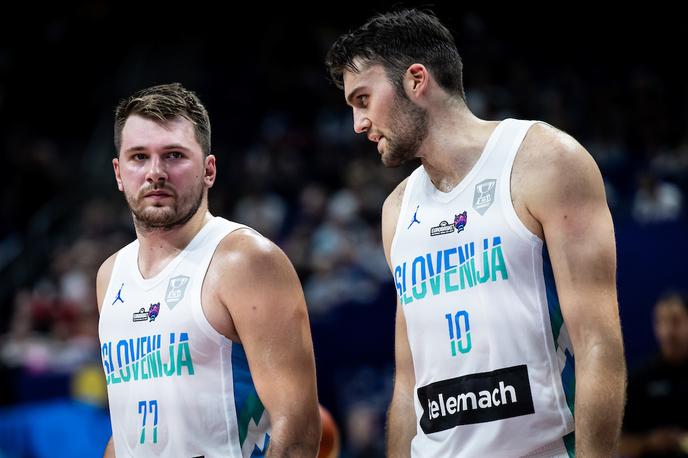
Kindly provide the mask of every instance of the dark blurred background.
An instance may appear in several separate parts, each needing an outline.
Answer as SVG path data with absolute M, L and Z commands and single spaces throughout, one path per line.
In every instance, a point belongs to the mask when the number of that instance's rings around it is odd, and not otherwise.
M 382 456 L 385 410 L 391 396 L 395 295 L 380 243 L 380 208 L 385 197 L 417 164 L 394 170 L 382 168 L 374 146 L 352 131 L 352 117 L 341 92 L 328 82 L 323 59 L 336 36 L 363 23 L 371 15 L 402 4 L 378 1 L 334 3 L 308 7 L 295 3 L 240 5 L 121 3 L 102 1 L 43 6 L 27 2 L 0 18 L 0 153 L 3 167 L 0 200 L 0 456 L 97 456 L 109 433 L 98 347 L 95 273 L 102 260 L 136 237 L 123 198 L 116 190 L 111 163 L 114 107 L 119 99 L 145 86 L 176 81 L 197 92 L 209 111 L 213 130 L 213 151 L 218 159 L 218 181 L 210 193 L 210 212 L 251 225 L 281 245 L 297 268 L 307 297 L 313 332 L 321 403 L 331 411 L 342 433 L 342 457 Z M 672 11 L 571 9 L 567 6 L 475 9 L 462 4 L 404 4 L 431 7 L 454 34 L 463 59 L 469 107 L 482 119 L 521 118 L 543 120 L 573 135 L 591 152 L 602 170 L 617 233 L 619 299 L 629 368 L 639 365 L 655 353 L 651 308 L 664 290 L 684 287 L 688 234 L 684 198 L 688 188 L 688 102 L 683 16 Z

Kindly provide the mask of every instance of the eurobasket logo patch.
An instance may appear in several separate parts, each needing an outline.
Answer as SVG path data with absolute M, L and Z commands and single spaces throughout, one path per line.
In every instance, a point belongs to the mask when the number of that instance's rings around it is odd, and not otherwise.
M 172 278 L 169 280 L 167 290 L 165 296 L 165 301 L 169 309 L 173 309 L 183 298 L 187 287 L 189 283 L 189 277 L 181 275 Z
M 473 203 L 473 207 L 480 215 L 484 215 L 485 213 L 493 203 L 495 196 L 496 179 L 486 179 L 476 185 L 475 188 Z
M 417 393 L 423 412 L 420 422 L 421 429 L 427 434 L 443 431 L 457 426 L 495 421 L 535 413 L 526 365 L 519 365 L 490 372 L 478 373 L 440 381 L 417 389 Z

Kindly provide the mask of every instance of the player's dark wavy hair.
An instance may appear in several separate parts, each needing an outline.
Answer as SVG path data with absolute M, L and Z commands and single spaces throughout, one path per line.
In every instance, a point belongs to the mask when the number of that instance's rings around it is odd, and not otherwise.
M 205 156 L 209 155 L 211 148 L 211 128 L 208 114 L 206 109 L 194 92 L 186 89 L 179 83 L 170 83 L 146 88 L 120 101 L 115 111 L 114 141 L 116 150 L 115 154 L 118 155 L 121 147 L 121 136 L 124 125 L 129 116 L 138 115 L 160 123 L 164 123 L 179 116 L 188 119 L 193 125 L 196 138 Z
M 432 73 L 441 87 L 451 94 L 465 101 L 465 95 L 463 86 L 462 61 L 451 33 L 432 12 L 427 12 L 414 9 L 406 9 L 375 16 L 362 26 L 355 30 L 339 37 L 332 46 L 327 54 L 325 62 L 332 80 L 342 90 L 344 70 L 358 72 L 371 65 L 380 64 L 384 67 L 388 77 L 398 90 L 403 92 L 402 82 L 404 74 L 411 64 L 418 63 L 425 65 Z

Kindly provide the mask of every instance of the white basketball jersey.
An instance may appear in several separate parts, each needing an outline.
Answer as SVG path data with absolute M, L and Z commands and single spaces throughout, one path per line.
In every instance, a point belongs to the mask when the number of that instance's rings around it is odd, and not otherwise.
M 573 412 L 575 382 L 572 346 L 564 325 L 546 249 L 540 238 L 530 232 L 518 218 L 511 201 L 510 178 L 514 158 L 532 122 L 507 119 L 497 125 L 475 166 L 451 192 L 445 193 L 436 189 L 422 165 L 412 173 L 407 182 L 391 250 L 394 282 L 405 317 L 415 372 L 415 407 L 418 431 L 412 442 L 412 456 L 417 457 L 565 457 L 574 455 Z
M 243 348 L 218 333 L 207 321 L 201 306 L 201 289 L 210 261 L 220 241 L 229 233 L 243 226 L 215 217 L 202 228 L 183 251 L 153 278 L 143 279 L 138 268 L 139 242 L 135 241 L 118 252 L 101 311 L 99 329 L 103 365 L 106 377 L 114 444 L 117 457 L 151 457 L 155 456 L 194 457 L 244 457 L 263 456 L 269 442 L 269 418 L 256 392 Z

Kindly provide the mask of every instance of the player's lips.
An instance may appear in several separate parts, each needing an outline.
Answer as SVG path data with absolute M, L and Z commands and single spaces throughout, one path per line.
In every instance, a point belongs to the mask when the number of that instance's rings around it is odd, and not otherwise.
M 382 154 L 382 147 L 385 142 L 386 144 L 386 139 L 383 137 L 379 137 L 378 141 L 377 142 L 377 148 L 379 153 Z
M 156 198 L 158 199 L 167 197 L 171 197 L 170 193 L 164 191 L 156 190 L 157 191 L 152 191 L 144 194 L 144 197 Z

